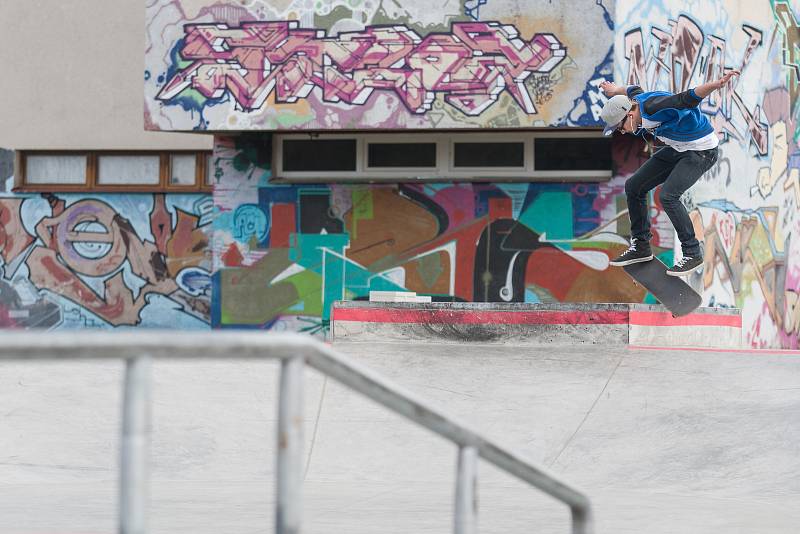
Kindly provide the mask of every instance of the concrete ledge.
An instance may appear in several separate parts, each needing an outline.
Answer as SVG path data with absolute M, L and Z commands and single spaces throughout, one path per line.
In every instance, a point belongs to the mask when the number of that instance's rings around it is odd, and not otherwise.
M 334 303 L 331 330 L 334 341 L 367 342 L 389 341 L 454 342 L 531 345 L 557 344 L 562 345 L 631 345 L 673 347 L 677 346 L 735 348 L 741 346 L 741 313 L 735 309 L 701 308 L 685 317 L 675 318 L 663 307 L 637 304 L 541 304 L 506 303 L 405 303 L 343 301 Z
M 693 347 L 738 348 L 742 347 L 742 322 L 740 310 L 729 308 L 701 308 L 688 315 L 675 318 L 663 306 L 631 305 L 629 317 L 629 344 L 641 346 L 672 347 Z

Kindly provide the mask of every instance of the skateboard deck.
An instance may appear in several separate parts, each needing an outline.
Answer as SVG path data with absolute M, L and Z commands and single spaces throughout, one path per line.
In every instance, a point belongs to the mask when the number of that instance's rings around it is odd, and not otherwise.
M 667 269 L 666 265 L 656 258 L 650 261 L 631 264 L 623 267 L 627 274 L 646 289 L 676 317 L 689 314 L 701 304 L 702 297 L 696 292 L 683 280 L 679 277 L 671 276 L 666 273 Z

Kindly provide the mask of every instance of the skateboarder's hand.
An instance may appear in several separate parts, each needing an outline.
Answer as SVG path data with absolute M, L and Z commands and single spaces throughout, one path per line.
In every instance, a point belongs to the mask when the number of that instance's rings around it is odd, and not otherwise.
M 605 80 L 599 84 L 599 87 L 607 97 L 611 97 L 619 94 L 623 94 L 620 91 L 621 88 L 612 82 Z
M 738 69 L 734 69 L 724 74 L 718 81 L 717 79 L 716 83 L 717 89 L 722 89 L 730 81 L 733 76 L 738 76 L 742 73 Z

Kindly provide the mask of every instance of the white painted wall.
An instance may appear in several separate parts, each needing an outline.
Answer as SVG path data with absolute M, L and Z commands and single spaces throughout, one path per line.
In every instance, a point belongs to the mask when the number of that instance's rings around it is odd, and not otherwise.
M 138 0 L 0 0 L 0 26 L 3 36 L 0 55 L 3 82 L 0 88 L 0 147 L 18 149 L 212 149 L 211 135 L 144 132 L 143 103 L 145 28 L 145 5 Z

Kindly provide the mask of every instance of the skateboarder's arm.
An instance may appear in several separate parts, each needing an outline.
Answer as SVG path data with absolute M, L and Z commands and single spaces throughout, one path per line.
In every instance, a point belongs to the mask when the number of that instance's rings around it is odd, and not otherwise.
M 644 110 L 647 114 L 652 115 L 662 110 L 671 108 L 678 109 L 685 109 L 697 107 L 703 98 L 696 94 L 695 89 L 690 89 L 680 93 L 668 95 L 651 96 L 642 102 Z
M 732 77 L 740 75 L 740 70 L 733 69 L 725 74 L 720 79 L 697 86 L 694 91 L 700 99 L 704 98 L 716 90 L 720 89 L 728 83 Z
M 685 109 L 697 107 L 703 99 L 714 91 L 719 89 L 729 82 L 732 77 L 739 74 L 739 70 L 731 70 L 720 79 L 702 84 L 694 88 L 673 95 L 653 96 L 643 102 L 643 106 L 646 113 L 652 115 L 664 109 L 670 108 L 679 109 Z
M 623 86 L 619 86 L 612 82 L 608 81 L 604 81 L 600 83 L 599 87 L 608 98 L 619 95 L 627 95 L 630 99 L 643 92 L 643 90 L 637 85 Z

